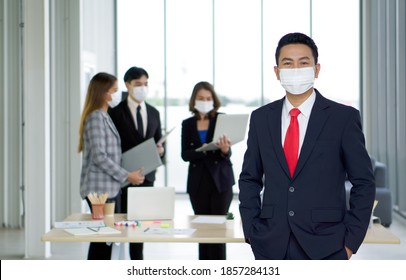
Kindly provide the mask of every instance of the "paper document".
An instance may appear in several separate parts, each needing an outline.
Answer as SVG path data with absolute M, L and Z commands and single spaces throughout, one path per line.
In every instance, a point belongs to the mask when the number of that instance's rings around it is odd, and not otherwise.
M 148 174 L 156 169 L 163 164 L 157 150 L 157 148 L 154 140 L 155 139 L 151 138 L 123 153 L 122 158 L 122 164 L 123 168 L 130 172 L 140 169 L 142 167 L 144 167 L 144 175 Z
M 65 231 L 71 234 L 76 236 L 91 235 L 110 234 L 121 234 L 121 231 L 115 229 L 110 227 L 88 227 L 84 228 L 75 228 L 65 229 Z
M 176 126 L 174 127 L 167 132 L 166 134 L 161 137 L 157 143 L 157 145 L 162 145 L 166 140 L 168 136 L 176 127 Z
M 223 224 L 225 221 L 226 220 L 225 217 L 221 217 L 205 216 L 200 216 L 190 221 L 193 223 L 198 223 L 215 224 Z

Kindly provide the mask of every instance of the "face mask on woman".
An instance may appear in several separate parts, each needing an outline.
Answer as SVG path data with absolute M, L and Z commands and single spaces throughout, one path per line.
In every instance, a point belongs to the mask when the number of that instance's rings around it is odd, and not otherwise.
M 206 114 L 210 112 L 214 107 L 214 102 L 212 101 L 205 101 L 197 100 L 196 99 L 194 108 L 198 111 L 203 114 Z
M 109 101 L 108 102 L 109 106 L 112 108 L 113 108 L 118 105 L 121 101 L 122 96 L 122 92 L 120 91 L 118 91 L 114 93 L 111 96 L 112 99 Z
M 305 67 L 303 68 L 285 68 L 279 69 L 279 73 L 280 79 L 281 84 L 287 92 L 296 95 L 304 93 L 314 85 L 315 76 L 314 67 Z

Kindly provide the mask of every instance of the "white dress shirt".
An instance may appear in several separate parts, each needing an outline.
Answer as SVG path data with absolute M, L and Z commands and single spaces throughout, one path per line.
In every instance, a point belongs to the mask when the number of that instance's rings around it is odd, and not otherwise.
M 136 115 L 137 113 L 137 109 L 138 105 L 141 105 L 141 109 L 140 113 L 141 113 L 143 124 L 143 135 L 145 138 L 147 126 L 147 114 L 146 105 L 144 101 L 143 101 L 139 104 L 137 103 L 129 97 L 127 99 L 127 103 L 133 118 L 136 130 L 137 128 L 138 130 L 137 123 L 137 119 Z
M 311 113 L 312 108 L 314 104 L 316 96 L 314 90 L 307 100 L 298 107 L 300 113 L 297 118 L 298 118 L 299 128 L 299 156 L 306 132 Z M 289 111 L 295 107 L 289 102 L 288 98 L 285 98 L 282 110 L 281 124 L 282 147 L 284 144 L 286 133 L 290 123 L 290 116 Z

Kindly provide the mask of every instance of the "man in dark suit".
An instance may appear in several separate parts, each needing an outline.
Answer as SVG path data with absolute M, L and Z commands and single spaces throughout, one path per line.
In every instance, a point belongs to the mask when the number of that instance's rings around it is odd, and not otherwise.
M 281 37 L 276 52 L 276 65 L 274 70 L 278 79 L 286 91 L 286 96 L 282 99 L 266 105 L 254 111 L 251 117 L 247 148 L 239 181 L 239 189 L 240 209 L 246 241 L 250 244 L 256 259 L 349 259 L 358 249 L 362 243 L 369 224 L 375 193 L 375 183 L 370 159 L 366 150 L 359 112 L 354 108 L 336 103 L 323 97 L 313 86 L 314 80 L 319 75 L 318 52 L 317 47 L 312 39 L 302 33 L 292 33 Z M 351 192 L 350 209 L 346 209 L 345 191 L 344 182 L 347 175 L 354 187 Z M 260 193 L 263 189 L 262 200 Z
M 153 137 L 157 143 L 162 136 L 160 117 L 159 111 L 157 109 L 145 102 L 148 92 L 148 81 L 149 75 L 144 69 L 137 67 L 131 67 L 124 75 L 125 84 L 128 91 L 123 93 L 122 101 L 115 108 L 110 108 L 109 113 L 121 137 L 121 147 L 123 153 L 137 145 Z M 131 259 L 143 260 L 143 243 L 130 243 L 130 255 Z M 133 186 L 122 187 L 122 206 L 121 213 L 127 213 L 127 198 L 128 188 Z M 141 186 L 153 186 L 155 179 L 155 171 L 145 175 L 145 179 Z M 161 157 L 164 157 L 164 148 L 161 144 L 156 146 Z

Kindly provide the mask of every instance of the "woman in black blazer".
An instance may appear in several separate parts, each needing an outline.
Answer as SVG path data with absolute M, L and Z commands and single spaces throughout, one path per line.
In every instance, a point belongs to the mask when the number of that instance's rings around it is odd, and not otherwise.
M 232 200 L 233 194 L 232 187 L 235 183 L 232 165 L 230 158 L 231 154 L 230 141 L 225 135 L 218 140 L 218 150 L 203 152 L 196 152 L 195 150 L 204 144 L 212 141 L 218 113 L 217 112 L 221 104 L 211 84 L 207 82 L 200 82 L 195 85 L 189 104 L 189 109 L 194 116 L 183 121 L 182 126 L 182 160 L 190 162 L 189 166 L 187 184 L 187 191 L 189 194 L 193 210 L 196 215 L 225 215 L 228 211 Z M 199 244 L 199 260 L 222 260 L 226 259 L 226 248 L 225 244 Z

